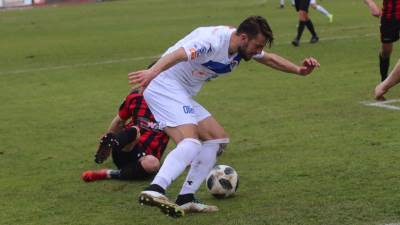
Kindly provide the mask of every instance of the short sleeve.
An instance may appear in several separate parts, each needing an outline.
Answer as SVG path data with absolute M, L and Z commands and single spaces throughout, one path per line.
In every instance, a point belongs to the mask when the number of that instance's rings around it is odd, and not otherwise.
M 127 105 L 127 101 L 125 100 L 120 106 L 118 114 L 121 119 L 124 120 L 128 120 L 130 114 L 129 111 L 129 107 Z
M 126 120 L 127 120 L 132 116 L 133 110 L 131 106 L 132 105 L 136 105 L 138 94 L 136 93 L 132 93 L 126 97 L 124 101 L 120 106 L 118 114 L 121 119 Z
M 218 47 L 215 42 L 214 42 L 210 39 L 206 39 L 202 40 L 193 40 L 186 43 L 182 46 L 184 49 L 186 53 L 188 60 L 191 61 L 204 62 L 208 61 L 211 56 L 215 53 Z

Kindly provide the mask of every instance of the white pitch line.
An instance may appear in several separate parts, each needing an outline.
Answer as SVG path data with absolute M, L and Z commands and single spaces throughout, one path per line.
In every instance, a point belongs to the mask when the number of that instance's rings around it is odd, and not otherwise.
M 82 63 L 66 65 L 53 66 L 47 67 L 37 68 L 33 68 L 18 70 L 4 71 L 0 71 L 0 77 L 1 75 L 10 74 L 20 74 L 24 73 L 37 72 L 53 70 L 59 70 L 64 69 L 75 68 L 91 66 L 102 65 L 118 63 L 129 61 L 138 61 L 145 60 L 154 59 L 160 56 L 161 55 L 156 55 L 158 56 L 149 56 L 139 57 L 120 59 L 101 61 L 89 63 Z M 340 40 L 351 39 L 356 38 L 361 36 L 335 36 L 337 37 L 321 38 L 320 41 L 331 41 Z M 368 37 L 377 36 L 376 32 L 369 34 L 361 35 L 364 37 Z M 283 43 L 279 44 L 275 44 L 279 46 L 284 45 L 290 45 L 286 43 Z
M 33 68 L 21 70 L 5 71 L 1 72 L 0 70 L 0 75 L 7 74 L 18 74 L 23 73 L 36 72 L 52 70 L 66 69 L 73 68 L 84 67 L 89 66 L 102 65 L 118 63 L 129 61 L 138 61 L 158 58 L 160 56 L 147 56 L 145 57 L 140 57 L 130 58 L 120 59 L 101 61 L 89 63 L 84 63 L 65 65 L 55 66 L 39 68 Z
M 355 38 L 355 36 L 343 36 L 339 37 L 335 37 L 321 38 L 318 40 L 323 41 L 340 40 L 349 39 Z M 379 37 L 379 34 L 375 33 L 369 33 L 371 34 L 366 34 L 358 36 L 356 37 Z
M 368 106 L 378 107 L 393 110 L 400 110 L 400 106 L 399 106 L 390 105 L 391 103 L 400 102 L 400 99 L 392 99 L 394 100 L 378 101 L 367 101 L 359 102 L 362 104 Z

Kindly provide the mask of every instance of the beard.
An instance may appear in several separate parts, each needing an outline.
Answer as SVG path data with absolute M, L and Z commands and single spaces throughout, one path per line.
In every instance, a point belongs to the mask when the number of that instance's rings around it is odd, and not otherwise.
M 250 61 L 248 60 L 252 59 L 252 56 L 248 54 L 247 54 L 245 50 L 247 46 L 239 46 L 238 51 L 238 55 L 239 53 L 240 57 L 246 61 Z

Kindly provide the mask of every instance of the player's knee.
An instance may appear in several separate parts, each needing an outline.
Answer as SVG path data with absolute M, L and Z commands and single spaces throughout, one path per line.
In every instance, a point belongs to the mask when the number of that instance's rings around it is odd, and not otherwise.
M 142 157 L 144 158 L 141 160 L 141 164 L 144 170 L 148 173 L 153 174 L 151 173 L 155 173 L 159 170 L 160 166 L 160 162 L 155 156 L 151 155 L 147 155 Z
M 299 20 L 303 21 L 307 21 L 309 18 L 308 17 L 308 13 L 306 11 L 300 10 L 299 13 Z
M 180 141 L 177 145 L 180 146 L 184 146 L 184 148 L 189 148 L 196 149 L 198 151 L 202 150 L 201 149 L 201 142 L 196 138 L 184 138 L 184 139 Z

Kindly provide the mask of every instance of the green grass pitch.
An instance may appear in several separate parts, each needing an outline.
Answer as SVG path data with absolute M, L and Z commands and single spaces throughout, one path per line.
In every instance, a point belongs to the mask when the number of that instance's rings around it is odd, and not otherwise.
M 0 225 L 41 225 L 45 224 L 102 225 L 210 224 L 273 225 L 372 225 L 400 223 L 399 111 L 366 106 L 359 102 L 372 100 L 372 90 L 378 82 L 379 20 L 370 16 L 369 10 L 361 0 L 324 0 L 320 3 L 335 15 L 331 25 L 327 18 L 310 8 L 310 14 L 320 38 L 320 43 L 314 45 L 308 44 L 310 34 L 305 30 L 300 48 L 289 45 L 296 32 L 297 16 L 288 0 L 285 9 L 279 9 L 279 0 L 205 0 L 201 1 L 169 0 L 123 0 L 68 6 L 56 6 L 0 11 Z M 128 91 L 127 73 L 146 67 L 149 62 L 177 40 L 198 26 L 227 24 L 236 26 L 248 15 L 261 15 L 267 18 L 275 34 L 275 44 L 268 51 L 275 52 L 297 63 L 307 56 L 315 56 L 322 66 L 310 76 L 304 78 L 272 70 L 252 62 L 243 62 L 234 73 L 206 84 L 197 99 L 219 120 L 231 137 L 231 144 L 218 163 L 234 166 L 240 176 L 240 186 L 234 199 L 218 200 L 209 195 L 203 185 L 197 196 L 206 203 L 218 205 L 220 212 L 212 214 L 192 214 L 179 219 L 167 218 L 156 209 L 140 206 L 137 202 L 137 195 L 150 182 L 125 182 L 111 181 L 84 183 L 79 176 L 85 170 L 113 166 L 109 159 L 104 166 L 97 166 L 92 160 L 100 136 L 106 129 Z M 185 177 L 181 177 L 168 189 L 168 196 L 174 199 Z M 396 87 L 387 96 L 390 100 L 399 98 L 400 88 Z M 400 54 L 396 43 L 391 62 L 393 67 Z

